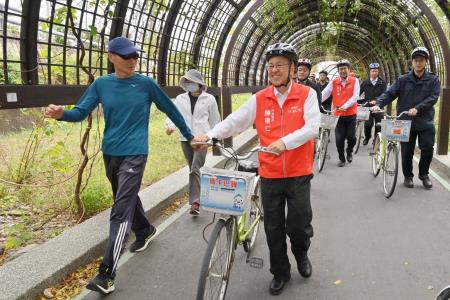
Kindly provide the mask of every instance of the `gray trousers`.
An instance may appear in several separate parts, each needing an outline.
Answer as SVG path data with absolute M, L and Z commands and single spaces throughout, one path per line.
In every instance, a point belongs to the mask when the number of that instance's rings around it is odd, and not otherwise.
M 191 147 L 189 142 L 185 141 L 182 141 L 181 144 L 182 149 L 190 170 L 189 177 L 189 204 L 199 203 L 200 191 L 200 168 L 204 165 L 207 153 L 207 149 L 196 151 Z

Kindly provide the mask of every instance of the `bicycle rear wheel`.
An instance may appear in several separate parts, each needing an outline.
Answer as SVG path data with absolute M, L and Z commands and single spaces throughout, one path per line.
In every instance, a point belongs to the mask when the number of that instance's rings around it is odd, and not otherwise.
M 356 147 L 354 153 L 357 154 L 360 146 L 361 140 L 363 129 L 364 122 L 360 121 L 357 121 L 356 134 L 356 140 L 357 138 Z
M 253 228 L 249 231 L 245 242 L 244 243 L 244 249 L 247 253 L 247 263 L 251 256 L 252 251 L 256 240 L 260 225 L 260 223 L 263 219 L 262 207 L 261 196 L 261 182 L 259 177 L 255 187 L 254 192 L 252 196 L 249 213 L 248 211 L 247 215 L 246 222 L 247 231 L 255 220 L 259 220 Z
M 372 168 L 373 174 L 375 177 L 379 175 L 381 164 L 381 135 L 379 132 L 375 137 L 375 139 L 373 143 L 373 150 L 371 154 L 372 158 Z
M 394 143 L 389 143 L 386 155 L 384 162 L 383 183 L 384 193 L 386 198 L 391 197 L 395 190 L 398 173 L 398 146 Z
M 235 242 L 235 217 L 231 217 L 225 221 L 222 219 L 218 220 L 212 232 L 204 257 L 197 289 L 197 300 L 216 299 L 225 299 L 226 292 L 229 280 L 230 271 L 234 256 Z
M 318 170 L 320 173 L 323 169 L 326 158 L 328 143 L 328 133 L 326 130 L 322 130 L 320 135 L 319 138 L 318 152 L 317 157 L 317 162 Z

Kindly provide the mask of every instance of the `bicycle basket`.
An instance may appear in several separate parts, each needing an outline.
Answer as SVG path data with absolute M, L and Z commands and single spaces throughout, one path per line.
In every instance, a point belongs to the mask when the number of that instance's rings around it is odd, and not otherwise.
M 411 120 L 387 120 L 383 119 L 381 122 L 381 130 L 382 134 L 387 140 L 391 141 L 408 142 L 409 140 L 411 125 Z
M 369 120 L 370 114 L 370 109 L 367 107 L 358 107 L 357 114 L 357 120 L 360 121 L 365 121 Z
M 251 192 L 255 175 L 254 173 L 245 172 L 216 168 L 202 167 L 200 170 L 201 176 L 200 180 L 201 184 L 200 200 L 200 204 L 203 209 L 211 212 L 232 215 L 241 215 L 245 213 L 249 206 Z
M 337 116 L 326 114 L 321 114 L 321 123 L 320 127 L 326 129 L 335 129 L 339 118 L 339 116 Z

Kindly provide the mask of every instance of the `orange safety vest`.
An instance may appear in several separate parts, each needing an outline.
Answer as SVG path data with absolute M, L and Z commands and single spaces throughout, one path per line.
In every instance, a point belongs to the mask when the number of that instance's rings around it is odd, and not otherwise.
M 303 127 L 305 123 L 304 118 L 304 105 L 310 91 L 309 87 L 292 82 L 290 92 L 281 109 L 274 93 L 274 86 L 269 86 L 256 94 L 256 113 L 255 124 L 260 140 L 261 146 L 267 146 L 285 136 Z M 314 148 L 313 139 L 292 150 L 286 150 L 278 156 L 260 152 L 259 155 L 259 174 L 265 178 L 285 178 L 309 175 L 313 173 L 313 164 Z
M 342 85 L 340 76 L 332 81 L 333 86 L 332 97 L 332 101 L 333 107 L 339 106 L 340 107 L 342 106 L 353 96 L 355 83 L 357 79 L 352 76 L 348 76 L 347 81 L 345 87 Z M 339 111 L 335 111 L 335 115 L 340 116 L 349 116 L 357 114 L 357 104 L 356 102 L 344 112 Z

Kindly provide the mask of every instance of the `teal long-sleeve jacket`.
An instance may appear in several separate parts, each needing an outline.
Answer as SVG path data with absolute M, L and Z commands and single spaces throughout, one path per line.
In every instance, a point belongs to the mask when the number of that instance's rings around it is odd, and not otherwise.
M 165 113 L 178 128 L 188 141 L 194 137 L 179 111 L 170 99 L 151 78 L 139 74 L 123 79 L 119 79 L 113 73 L 97 78 L 87 89 L 73 109 L 64 111 L 61 121 L 78 122 L 84 120 L 100 103 L 103 109 L 105 124 L 104 135 L 102 143 L 102 150 L 104 154 L 116 156 L 139 155 L 148 154 L 148 129 L 150 118 L 150 109 L 153 102 L 159 110 Z

